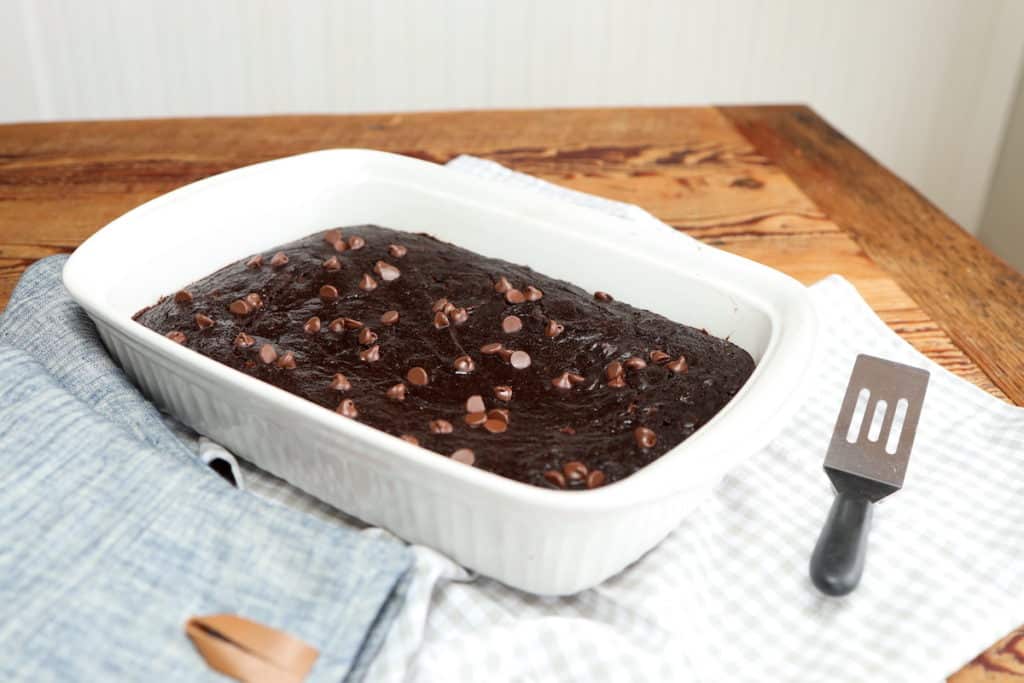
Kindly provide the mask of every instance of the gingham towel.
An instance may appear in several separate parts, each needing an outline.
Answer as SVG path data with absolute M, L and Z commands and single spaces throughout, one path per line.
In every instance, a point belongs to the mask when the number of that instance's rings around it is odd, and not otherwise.
M 221 612 L 236 613 L 297 636 L 321 651 L 309 681 L 360 680 L 379 647 L 407 589 L 412 559 L 407 547 L 329 524 L 235 490 L 199 463 L 107 355 L 92 324 L 59 282 L 65 257 L 51 257 L 32 266 L 21 279 L 0 322 L 0 679 L 4 681 L 224 681 L 207 666 L 183 633 L 188 617 Z
M 932 363 L 891 332 L 844 279 L 833 275 L 809 288 L 821 321 L 824 350 L 813 397 L 772 443 L 729 474 L 673 534 L 634 565 L 595 589 L 567 598 L 537 598 L 470 574 L 433 550 L 416 546 L 416 573 L 403 608 L 368 675 L 374 681 L 701 681 L 939 682 L 1024 620 L 1024 410 L 1006 404 Z M 821 465 L 855 356 L 863 352 L 926 368 L 933 374 L 905 486 L 875 510 L 865 577 L 855 593 L 839 600 L 819 595 L 808 580 L 808 560 L 834 495 Z M 460 156 L 448 165 L 455 170 L 537 191 L 663 230 L 672 230 L 642 209 L 558 187 L 481 159 Z M 342 524 L 354 522 L 284 483 L 242 463 L 250 490 Z

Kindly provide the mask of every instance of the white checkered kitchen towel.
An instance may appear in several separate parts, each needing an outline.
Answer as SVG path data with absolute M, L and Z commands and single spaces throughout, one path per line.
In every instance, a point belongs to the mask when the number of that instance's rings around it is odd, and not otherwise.
M 417 573 L 403 609 L 370 672 L 369 680 L 458 681 L 568 680 L 573 681 L 941 681 L 1024 619 L 1024 410 L 1003 403 L 925 359 L 886 327 L 846 281 L 834 275 L 810 287 L 822 324 L 825 349 L 814 396 L 777 439 L 728 475 L 704 503 L 663 543 L 630 568 L 596 588 L 570 598 L 537 598 L 466 572 L 430 549 L 417 548 Z M 905 487 L 875 510 L 864 582 L 852 595 L 837 599 L 820 596 L 807 579 L 808 559 L 834 495 L 821 464 L 854 358 L 861 351 L 931 370 L 932 378 Z M 483 160 L 462 156 L 449 164 L 459 171 L 527 188 L 670 230 L 641 209 L 557 187 Z M 247 485 L 255 492 L 348 524 L 344 517 L 260 471 L 244 465 Z

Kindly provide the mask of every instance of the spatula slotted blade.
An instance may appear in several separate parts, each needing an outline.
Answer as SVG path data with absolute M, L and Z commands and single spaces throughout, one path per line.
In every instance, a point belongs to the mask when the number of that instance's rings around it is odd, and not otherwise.
M 902 487 L 924 400 L 930 373 L 924 370 L 862 354 L 857 357 L 833 433 L 824 467 L 836 490 L 836 496 L 811 557 L 810 576 L 815 586 L 825 594 L 833 596 L 847 595 L 858 585 L 863 571 L 873 503 L 898 490 Z
M 929 371 L 862 354 L 857 357 L 831 440 L 824 466 L 838 491 L 854 486 L 874 502 L 902 487 L 921 412 L 929 377 Z M 880 419 L 881 423 L 876 432 L 871 426 Z M 875 416 L 878 410 L 884 411 L 884 416 Z

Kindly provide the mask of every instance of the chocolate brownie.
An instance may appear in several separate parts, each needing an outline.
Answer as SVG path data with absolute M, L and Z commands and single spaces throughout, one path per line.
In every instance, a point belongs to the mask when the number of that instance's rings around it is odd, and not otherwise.
M 753 358 L 738 345 L 618 301 L 605 292 L 589 293 L 569 283 L 502 260 L 485 257 L 426 235 L 364 225 L 329 230 L 234 263 L 135 314 L 136 321 L 208 357 L 339 413 L 338 419 L 353 419 L 463 463 L 536 486 L 569 489 L 595 488 L 629 476 L 693 434 L 732 398 L 754 370 Z

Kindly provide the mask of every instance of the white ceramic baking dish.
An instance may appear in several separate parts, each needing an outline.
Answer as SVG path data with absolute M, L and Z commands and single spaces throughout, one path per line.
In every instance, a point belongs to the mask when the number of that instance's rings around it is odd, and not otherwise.
M 468 567 L 521 589 L 540 594 L 567 594 L 591 587 L 626 567 L 666 536 L 732 466 L 761 446 L 789 419 L 802 398 L 805 375 L 815 345 L 816 322 L 806 289 L 779 272 L 675 234 L 469 176 L 434 164 L 370 150 L 326 150 L 254 165 L 196 182 L 138 207 L 101 229 L 72 255 L 63 272 L 67 288 L 95 322 L 108 349 L 143 391 L 171 414 L 250 461 L 344 511 L 412 542 L 433 546 Z M 156 299 L 235 260 L 331 226 L 368 223 L 427 233 L 483 254 L 525 264 L 588 289 L 611 291 L 618 299 L 728 338 L 752 353 L 758 369 L 732 402 L 691 438 L 630 478 L 594 491 L 568 492 L 532 487 L 454 462 L 334 413 L 197 354 L 135 323 L 130 316 Z

